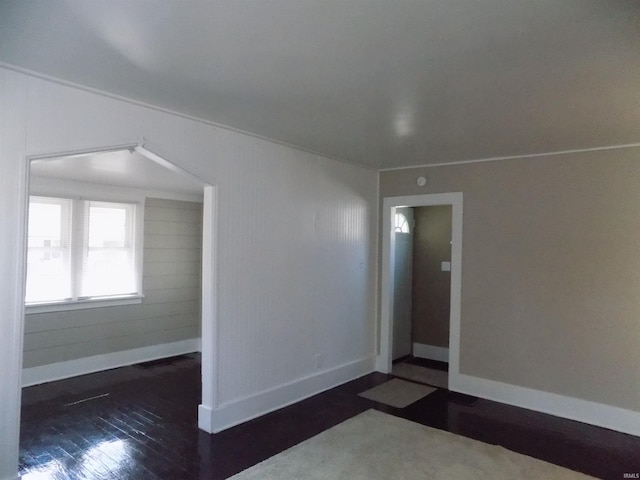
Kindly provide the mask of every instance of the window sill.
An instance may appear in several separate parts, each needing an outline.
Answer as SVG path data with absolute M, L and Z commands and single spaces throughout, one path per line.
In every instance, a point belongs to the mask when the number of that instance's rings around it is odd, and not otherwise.
M 99 298 L 87 299 L 64 302 L 59 302 L 32 304 L 24 306 L 26 315 L 33 314 L 86 309 L 141 304 L 145 295 L 132 295 L 130 296 L 108 298 Z

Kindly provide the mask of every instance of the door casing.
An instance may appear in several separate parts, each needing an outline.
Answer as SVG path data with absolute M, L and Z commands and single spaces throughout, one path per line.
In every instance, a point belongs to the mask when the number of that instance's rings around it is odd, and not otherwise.
M 383 373 L 391 373 L 392 364 L 393 326 L 393 306 L 394 288 L 393 281 L 395 241 L 395 234 L 392 221 L 397 207 L 415 207 L 448 205 L 452 207 L 451 281 L 450 319 L 449 340 L 449 380 L 459 375 L 460 351 L 461 286 L 462 260 L 463 192 L 440 193 L 408 196 L 383 197 L 381 286 L 380 297 L 380 323 L 378 347 L 378 353 L 376 357 L 376 370 Z

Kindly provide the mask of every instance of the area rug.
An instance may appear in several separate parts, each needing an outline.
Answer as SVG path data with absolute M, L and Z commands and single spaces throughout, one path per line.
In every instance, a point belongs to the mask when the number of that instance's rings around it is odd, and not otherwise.
M 398 408 L 403 408 L 423 398 L 437 389 L 424 385 L 397 379 L 393 379 L 382 384 L 359 394 L 359 396 Z
M 355 480 L 407 480 L 411 479 L 472 480 L 511 480 L 542 479 L 575 480 L 592 478 L 582 474 L 493 445 L 487 444 L 425 426 L 373 410 L 368 410 L 332 428 L 232 477 L 235 480 L 287 480 L 299 479 L 312 480 L 344 479 Z
M 448 373 L 444 371 L 433 369 L 407 363 L 398 363 L 393 365 L 391 374 L 397 377 L 403 378 L 414 381 L 442 388 L 448 388 Z

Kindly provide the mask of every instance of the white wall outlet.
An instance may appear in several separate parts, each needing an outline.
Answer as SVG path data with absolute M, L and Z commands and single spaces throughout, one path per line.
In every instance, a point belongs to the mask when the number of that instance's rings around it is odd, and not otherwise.
M 315 369 L 318 370 L 322 368 L 323 366 L 323 356 L 320 354 L 316 354 L 315 357 Z
M 451 270 L 451 262 L 447 261 L 443 261 L 445 262 L 441 262 L 441 271 L 445 272 L 450 272 Z

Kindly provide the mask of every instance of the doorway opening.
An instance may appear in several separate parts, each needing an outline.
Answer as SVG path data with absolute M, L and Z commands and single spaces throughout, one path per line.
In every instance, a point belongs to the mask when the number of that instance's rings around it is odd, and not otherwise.
M 23 385 L 29 385 L 200 350 L 202 387 L 201 402 L 198 406 L 198 427 L 211 433 L 211 413 L 215 405 L 215 349 L 216 255 L 216 186 L 152 152 L 140 143 L 28 157 L 27 204 L 34 202 L 40 210 L 41 239 L 24 240 L 25 257 L 44 260 L 31 262 L 27 268 L 27 316 L 32 315 L 34 321 L 25 322 L 25 335 L 35 334 L 24 345 L 32 351 L 23 371 Z M 133 316 L 135 324 L 99 343 L 101 349 L 91 351 L 87 341 L 110 329 L 106 324 L 126 323 L 127 319 L 116 317 L 130 307 L 146 307 L 144 312 L 137 311 Z M 29 270 L 33 268 L 57 281 L 55 289 L 47 287 L 45 281 L 29 283 Z M 68 345 L 61 340 L 72 328 L 78 336 L 77 345 Z M 173 274 L 187 280 L 181 285 L 168 285 Z M 91 321 L 83 325 L 82 311 L 91 311 Z M 137 334 L 148 337 L 146 342 L 137 343 L 132 338 Z M 100 264 L 109 265 L 109 274 L 100 273 Z M 136 251 L 136 238 L 144 241 L 144 247 Z M 56 323 L 47 324 L 47 315 L 56 317 Z M 156 251 L 147 250 L 155 245 Z
M 394 296 L 393 321 L 392 372 L 394 376 L 443 388 L 448 388 L 447 380 L 450 312 L 451 232 L 451 205 L 415 207 L 396 207 L 394 217 L 395 242 L 393 282 Z
M 447 379 L 449 386 L 459 373 L 461 277 L 462 233 L 462 215 L 463 197 L 461 192 L 449 193 L 383 198 L 381 297 L 380 332 L 379 353 L 376 359 L 376 370 L 385 373 L 392 373 L 393 361 L 407 355 L 427 356 L 449 364 Z M 450 277 L 448 296 L 448 328 L 447 349 L 443 345 L 442 332 L 416 332 L 411 324 L 412 286 L 415 280 L 408 271 L 413 261 L 413 237 L 411 233 L 416 222 L 414 216 L 416 209 L 429 207 L 446 207 L 441 210 L 421 211 L 450 218 L 450 258 L 439 262 L 438 268 Z M 421 338 L 435 338 L 440 345 L 431 345 L 431 350 L 417 340 Z

